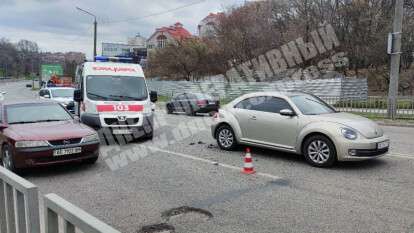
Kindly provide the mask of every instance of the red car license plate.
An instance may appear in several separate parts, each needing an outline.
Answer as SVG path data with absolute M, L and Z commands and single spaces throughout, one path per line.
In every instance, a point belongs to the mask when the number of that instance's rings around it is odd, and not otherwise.
M 62 149 L 54 150 L 53 152 L 53 156 L 57 157 L 67 155 L 73 154 L 77 154 L 82 152 L 82 148 L 80 147 L 75 147 L 77 148 L 72 148 Z

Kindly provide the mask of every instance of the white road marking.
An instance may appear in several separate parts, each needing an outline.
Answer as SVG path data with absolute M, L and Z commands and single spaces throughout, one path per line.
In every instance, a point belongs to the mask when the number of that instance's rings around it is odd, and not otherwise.
M 190 155 L 177 152 L 170 151 L 161 149 L 156 147 L 148 147 L 152 150 L 166 153 L 178 156 L 184 158 L 190 159 L 206 163 L 213 165 L 215 165 L 230 169 L 240 171 L 241 173 L 242 168 L 240 167 L 235 166 L 222 163 L 219 163 L 211 160 L 205 159 Z M 280 180 L 282 179 L 281 177 L 270 174 L 258 172 L 257 171 L 256 175 L 272 179 L 276 180 Z
M 414 155 L 403 154 L 390 152 L 391 153 L 387 156 L 392 157 L 400 158 L 409 159 L 414 159 Z

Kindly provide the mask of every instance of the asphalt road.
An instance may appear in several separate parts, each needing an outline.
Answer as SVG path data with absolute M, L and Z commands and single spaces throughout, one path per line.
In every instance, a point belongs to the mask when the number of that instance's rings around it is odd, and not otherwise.
M 164 223 L 175 228 L 175 232 L 225 233 L 230 232 L 374 232 L 414 232 L 414 128 L 384 127 L 392 142 L 390 154 L 380 159 L 362 162 L 340 163 L 331 169 L 321 169 L 308 166 L 300 156 L 253 148 L 254 165 L 259 174 L 248 176 L 241 173 L 243 151 L 225 152 L 219 150 L 211 136 L 208 127 L 209 118 L 200 116 L 192 117 L 181 115 L 166 115 L 161 109 L 157 109 L 157 124 L 156 135 L 153 141 L 140 141 L 123 145 L 102 146 L 101 159 L 93 166 L 74 164 L 30 171 L 23 176 L 38 186 L 42 193 L 55 193 L 123 232 L 136 232 L 148 226 Z M 5 98 L 34 98 L 32 93 L 24 87 L 24 83 L 13 83 L 6 86 L 0 83 L 0 91 L 4 90 L 9 91 Z

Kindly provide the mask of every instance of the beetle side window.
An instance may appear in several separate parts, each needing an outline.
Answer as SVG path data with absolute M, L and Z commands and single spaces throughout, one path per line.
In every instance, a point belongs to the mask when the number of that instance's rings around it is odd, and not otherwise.
M 274 97 L 265 96 L 261 96 L 259 97 L 254 97 L 246 99 L 242 101 L 235 105 L 235 108 L 251 110 L 266 112 L 275 113 L 279 113 L 281 110 L 286 109 L 292 110 L 291 106 L 289 104 L 286 100 L 280 98 Z
M 233 107 L 235 108 L 242 109 L 251 109 L 251 99 L 254 99 L 252 98 L 248 98 L 246 99 L 245 99 L 241 101 L 237 104 Z
M 292 110 L 291 107 L 286 100 L 280 98 L 272 97 L 266 97 L 261 103 L 255 106 L 254 110 L 266 112 L 277 113 L 279 113 L 281 110 L 286 109 Z

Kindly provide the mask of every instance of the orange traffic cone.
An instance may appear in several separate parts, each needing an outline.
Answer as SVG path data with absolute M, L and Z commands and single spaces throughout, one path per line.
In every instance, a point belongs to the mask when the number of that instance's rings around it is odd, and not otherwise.
M 242 172 L 242 173 L 247 174 L 254 174 L 255 172 L 253 165 L 252 159 L 249 146 L 248 148 L 247 146 L 246 150 L 246 154 L 244 158 L 244 166 Z

